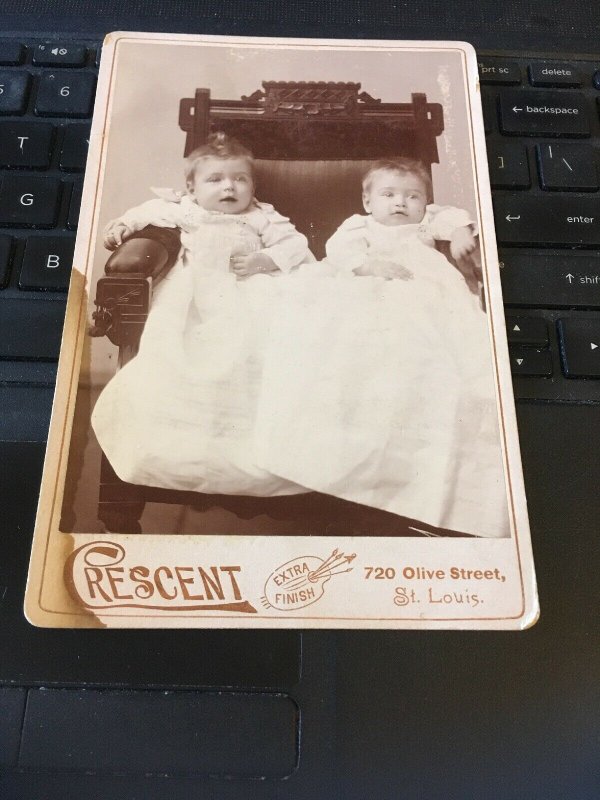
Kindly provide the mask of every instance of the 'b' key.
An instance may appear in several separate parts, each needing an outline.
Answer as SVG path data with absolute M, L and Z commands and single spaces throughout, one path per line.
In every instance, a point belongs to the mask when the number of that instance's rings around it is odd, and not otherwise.
M 19 288 L 24 289 L 31 289 L 65 291 L 68 289 L 72 265 L 74 248 L 74 236 L 53 237 L 43 236 L 33 236 L 27 239 L 19 281 Z

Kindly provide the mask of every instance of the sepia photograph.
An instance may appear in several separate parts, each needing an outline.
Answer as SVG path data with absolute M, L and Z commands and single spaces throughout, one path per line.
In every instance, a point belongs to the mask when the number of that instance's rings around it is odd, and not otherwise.
M 498 405 L 470 103 L 461 49 L 413 46 L 398 50 L 354 46 L 152 43 L 122 39 L 114 50 L 118 81 L 111 85 L 101 151 L 101 176 L 93 203 L 92 272 L 87 284 L 86 329 L 68 457 L 60 530 L 69 533 L 505 538 L 511 535 Z

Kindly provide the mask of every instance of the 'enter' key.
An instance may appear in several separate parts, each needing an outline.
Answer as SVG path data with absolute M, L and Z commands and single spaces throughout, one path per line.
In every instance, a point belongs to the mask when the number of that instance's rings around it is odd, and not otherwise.
M 571 195 L 555 195 L 545 196 L 497 194 L 493 199 L 496 233 L 499 244 L 524 245 L 546 247 L 577 247 L 600 248 L 600 200 L 595 197 Z

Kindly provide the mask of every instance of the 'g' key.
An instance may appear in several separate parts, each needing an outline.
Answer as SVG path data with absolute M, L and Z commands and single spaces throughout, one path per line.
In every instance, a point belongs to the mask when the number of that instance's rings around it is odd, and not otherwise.
M 9 227 L 15 226 L 49 228 L 54 227 L 57 218 L 61 191 L 61 182 L 56 178 L 5 175 L 0 189 L 0 226 Z

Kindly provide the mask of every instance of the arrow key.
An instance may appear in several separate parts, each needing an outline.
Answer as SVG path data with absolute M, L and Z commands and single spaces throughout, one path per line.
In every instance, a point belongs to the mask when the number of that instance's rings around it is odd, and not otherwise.
M 600 319 L 559 319 L 557 323 L 563 371 L 567 378 L 600 378 Z
M 550 352 L 546 350 L 518 348 L 515 347 L 510 349 L 510 355 L 511 371 L 513 376 L 540 377 L 550 377 L 552 374 L 552 358 Z
M 507 336 L 509 345 L 519 345 L 527 347 L 548 347 L 548 334 L 546 322 L 543 318 L 537 317 L 520 317 L 506 316 Z

